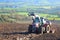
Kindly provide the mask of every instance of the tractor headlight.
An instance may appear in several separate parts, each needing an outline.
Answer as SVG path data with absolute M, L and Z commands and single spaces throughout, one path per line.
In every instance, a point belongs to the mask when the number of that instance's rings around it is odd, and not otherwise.
M 39 27 L 39 23 L 34 24 L 37 26 L 35 27 Z

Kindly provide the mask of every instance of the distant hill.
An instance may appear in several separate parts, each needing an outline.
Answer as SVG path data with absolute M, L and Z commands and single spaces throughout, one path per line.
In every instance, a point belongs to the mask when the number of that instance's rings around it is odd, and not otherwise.
M 9 13 L 22 12 L 27 12 L 32 11 L 36 13 L 43 13 L 55 15 L 53 14 L 58 15 L 60 16 L 60 0 L 0 0 L 0 13 Z

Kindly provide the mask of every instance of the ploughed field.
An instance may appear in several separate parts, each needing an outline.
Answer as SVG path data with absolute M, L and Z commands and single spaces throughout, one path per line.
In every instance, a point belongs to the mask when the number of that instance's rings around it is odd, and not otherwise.
M 60 21 L 54 21 L 52 25 L 52 29 L 55 29 L 56 30 L 54 34 L 50 33 L 49 34 L 47 33 L 41 35 L 39 34 L 32 34 L 34 33 L 30 34 L 28 32 L 28 28 L 30 23 L 22 23 L 24 24 L 18 23 L 0 23 L 0 40 L 60 40 Z

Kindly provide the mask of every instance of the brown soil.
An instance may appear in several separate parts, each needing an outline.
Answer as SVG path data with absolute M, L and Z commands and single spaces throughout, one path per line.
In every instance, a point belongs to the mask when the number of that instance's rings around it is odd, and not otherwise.
M 56 23 L 53 23 L 52 28 L 53 29 L 57 30 L 56 31 L 54 34 L 50 33 L 48 34 L 46 33 L 41 35 L 39 34 L 32 34 L 32 37 L 31 34 L 29 34 L 27 33 L 29 24 L 25 24 L 13 23 L 0 23 L 0 40 L 17 40 L 18 37 L 18 39 L 21 38 L 25 38 L 23 37 L 28 38 L 31 40 L 60 40 L 60 26 L 59 28 L 60 24 Z M 26 40 L 28 39 L 23 39 Z

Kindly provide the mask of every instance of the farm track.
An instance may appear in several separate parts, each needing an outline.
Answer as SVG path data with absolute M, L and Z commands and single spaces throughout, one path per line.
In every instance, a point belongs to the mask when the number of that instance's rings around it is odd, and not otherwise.
M 0 40 L 17 40 L 18 37 L 18 39 L 21 38 L 29 38 L 31 40 L 60 40 L 60 26 L 59 28 L 60 24 L 57 22 L 55 22 L 54 24 L 53 22 L 52 29 L 55 29 L 57 31 L 53 34 L 49 33 L 48 35 L 47 33 L 42 35 L 38 34 L 32 34 L 34 33 L 30 34 L 27 32 L 29 24 L 28 26 L 28 24 L 24 24 L 14 23 L 0 23 Z M 28 39 L 23 39 L 26 40 Z

